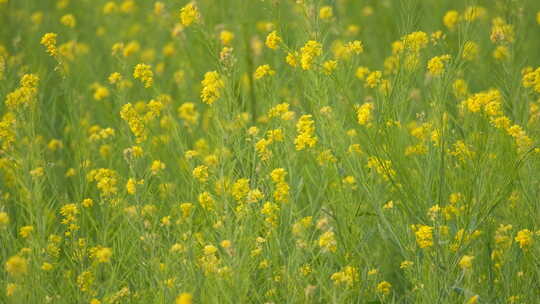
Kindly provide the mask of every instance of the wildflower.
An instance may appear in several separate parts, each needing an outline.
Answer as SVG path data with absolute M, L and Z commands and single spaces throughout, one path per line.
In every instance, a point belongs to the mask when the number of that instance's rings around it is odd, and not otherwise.
M 20 87 L 11 92 L 7 94 L 6 98 L 5 103 L 8 108 L 12 110 L 23 107 L 34 105 L 37 98 L 39 80 L 40 80 L 38 76 L 34 74 L 24 74 L 20 80 Z
M 386 160 L 376 157 L 371 156 L 373 157 L 369 157 L 367 163 L 366 167 L 372 169 L 374 169 L 376 173 L 380 175 L 383 179 L 387 181 L 389 180 L 396 175 L 396 171 L 392 168 L 392 163 L 390 160 Z
M 505 22 L 502 18 L 495 18 L 491 29 L 490 40 L 494 43 L 512 43 L 515 39 L 514 26 Z
M 261 214 L 265 215 L 266 216 L 265 221 L 273 227 L 276 227 L 278 223 L 278 212 L 280 211 L 280 207 L 276 204 L 271 202 L 266 202 L 261 210 Z
M 47 52 L 48 52 L 50 56 L 56 56 L 58 53 L 56 46 L 57 42 L 57 34 L 55 33 L 46 33 L 42 38 L 40 42 L 41 44 L 47 48 Z
M 178 109 L 178 116 L 183 119 L 186 124 L 189 125 L 195 125 L 197 122 L 199 118 L 199 114 L 195 108 L 195 104 L 190 102 L 186 102 L 181 105 Z
M 205 210 L 212 211 L 214 208 L 214 200 L 210 194 L 209 192 L 203 192 L 198 196 L 198 200 L 200 204 Z
M 430 59 L 427 65 L 428 70 L 431 75 L 433 76 L 437 76 L 441 75 L 444 71 L 445 66 L 445 62 L 449 61 L 451 57 L 449 56 L 451 55 L 445 54 L 447 55 L 437 56 Z
M 8 214 L 5 212 L 0 212 L 0 229 L 5 229 L 9 223 L 10 219 Z
M 357 40 L 347 43 L 345 46 L 348 53 L 353 53 L 358 55 L 359 54 L 363 53 L 364 50 L 362 42 L 358 40 Z
M 333 16 L 333 11 L 332 7 L 328 6 L 324 6 L 320 8 L 319 13 L 319 17 L 323 20 L 328 20 L 332 18 Z
M 278 49 L 280 44 L 282 40 L 280 36 L 278 35 L 276 31 L 271 31 L 267 36 L 265 42 L 266 46 L 271 49 L 274 50 Z
M 8 274 L 12 276 L 16 277 L 24 275 L 28 272 L 28 261 L 24 258 L 17 255 L 11 257 L 6 261 L 5 265 L 5 269 Z
M 118 189 L 116 185 L 118 181 L 118 173 L 113 170 L 102 168 L 100 169 L 92 170 L 87 174 L 87 178 L 90 182 L 94 181 L 97 183 L 97 187 L 100 191 L 102 196 L 110 196 L 117 193 Z
M 334 282 L 334 284 L 344 284 L 349 287 L 353 286 L 355 282 L 359 281 L 359 276 L 358 269 L 355 267 L 349 266 L 345 266 L 342 270 L 333 274 L 332 274 L 331 278 Z
M 195 4 L 193 3 L 189 3 L 181 9 L 180 14 L 180 18 L 182 25 L 187 26 L 185 27 L 189 26 L 194 23 L 198 22 L 200 18 L 199 12 Z
M 323 70 L 324 74 L 329 75 L 331 75 L 333 71 L 337 68 L 337 63 L 339 63 L 335 60 L 327 60 L 329 61 L 325 61 L 322 66 L 323 66 Z
M 33 232 L 34 228 L 33 226 L 22 226 L 19 231 L 19 235 L 24 238 L 28 238 L 31 234 Z
M 246 197 L 248 194 L 250 189 L 249 186 L 249 179 L 243 178 L 241 178 L 236 181 L 232 186 L 231 193 L 233 196 L 235 200 L 239 201 Z
M 468 87 L 467 82 L 463 79 L 456 79 L 452 85 L 453 91 L 454 96 L 457 98 L 463 98 L 467 96 L 468 94 Z
M 134 69 L 133 76 L 136 79 L 140 79 L 140 81 L 144 84 L 145 88 L 148 88 L 152 86 L 153 82 L 153 73 L 151 67 L 151 66 L 144 64 L 137 64 Z
M 298 60 L 299 56 L 298 52 L 288 52 L 286 58 L 286 63 L 290 65 L 292 67 L 297 67 L 298 65 Z
M 432 246 L 433 246 L 433 227 L 428 226 L 424 225 L 415 225 L 415 231 L 416 241 L 419 247 L 422 248 L 428 248 Z
M 95 278 L 92 272 L 88 271 L 83 271 L 77 278 L 77 284 L 79 288 L 82 292 L 89 292 L 93 283 L 94 283 L 95 279 Z
M 312 65 L 315 58 L 321 55 L 322 53 L 322 45 L 318 42 L 314 40 L 309 40 L 300 50 L 300 64 L 303 70 L 310 70 Z
M 275 71 L 271 69 L 271 67 L 267 64 L 266 64 L 258 67 L 254 73 L 254 78 L 257 80 L 262 78 L 268 75 L 269 76 L 271 76 L 275 74 Z
M 6 286 L 6 296 L 10 297 L 14 295 L 17 290 L 19 289 L 17 284 L 13 283 L 8 283 Z
M 402 262 L 401 261 L 400 268 L 401 269 L 406 269 L 410 267 L 415 264 L 411 261 L 406 260 Z
M 334 236 L 334 232 L 330 231 L 327 231 L 321 235 L 318 241 L 318 244 L 324 252 L 336 252 L 337 248 L 337 241 L 336 241 Z
M 428 36 L 425 32 L 419 31 L 403 36 L 402 39 L 401 39 L 405 48 L 406 49 L 416 53 L 417 52 L 426 47 L 429 41 Z
M 210 105 L 214 103 L 221 95 L 221 89 L 224 88 L 224 83 L 217 71 L 207 72 L 204 76 L 204 78 L 201 83 L 203 87 L 201 93 L 201 98 L 203 102 Z
M 120 112 L 121 118 L 127 122 L 132 132 L 136 137 L 137 144 L 147 139 L 147 131 L 144 124 L 143 119 L 131 103 L 126 103 L 122 108 Z
M 505 60 L 509 58 L 510 54 L 510 52 L 507 46 L 500 45 L 502 46 L 497 46 L 493 52 L 492 56 L 497 60 Z
M 475 295 L 470 298 L 469 299 L 467 302 L 467 304 L 476 304 L 478 303 L 479 295 Z
M 460 268 L 464 269 L 462 270 L 467 270 L 471 268 L 472 266 L 472 262 L 474 258 L 474 256 L 465 255 L 460 259 L 459 264 Z
M 520 244 L 519 245 L 521 249 L 525 249 L 530 246 L 533 242 L 533 234 L 530 230 L 526 229 L 525 229 L 518 232 L 515 238 L 515 241 Z
M 194 169 L 192 173 L 195 178 L 201 182 L 205 182 L 208 181 L 208 167 L 204 165 L 200 165 L 195 168 Z
M 60 24 L 61 23 L 65 26 L 72 28 L 74 28 L 76 25 L 76 21 L 75 17 L 71 14 L 67 14 L 63 16 L 62 16 L 60 20 Z
M 450 30 L 454 30 L 458 22 L 459 18 L 459 14 L 458 12 L 454 10 L 447 11 L 443 18 L 443 24 Z
M 377 291 L 382 294 L 384 295 L 388 295 L 390 293 L 392 286 L 389 282 L 383 281 L 377 285 Z
M 374 106 L 373 103 L 365 103 L 358 107 L 356 111 L 357 116 L 357 120 L 360 125 L 365 125 L 369 126 L 373 118 L 373 110 Z
M 312 115 L 302 115 L 298 121 L 297 126 L 296 124 L 298 135 L 295 140 L 296 150 L 303 150 L 307 147 L 313 147 L 317 143 L 318 139 L 314 134 L 315 132 L 314 121 L 311 119 Z
M 230 45 L 235 36 L 234 33 L 231 32 L 226 30 L 224 30 L 220 32 L 220 39 L 222 44 L 226 46 Z
M 380 71 L 374 71 L 370 73 L 369 74 L 365 80 L 365 85 L 363 86 L 370 88 L 374 88 L 378 86 L 381 83 L 382 79 L 382 72 Z
M 193 298 L 192 294 L 188 293 L 181 293 L 177 298 L 176 297 L 175 304 L 192 304 L 192 298 Z
M 94 250 L 92 255 L 96 260 L 99 263 L 109 263 L 112 255 L 112 250 L 109 248 L 103 247 L 99 247 Z
M 151 165 L 151 169 L 152 175 L 157 175 L 158 173 L 166 168 L 166 165 L 162 162 L 158 160 L 154 160 Z
M 540 93 L 540 67 L 533 70 L 532 67 L 530 70 L 526 70 L 522 72 L 522 83 L 523 87 L 528 88 L 533 88 L 535 92 Z

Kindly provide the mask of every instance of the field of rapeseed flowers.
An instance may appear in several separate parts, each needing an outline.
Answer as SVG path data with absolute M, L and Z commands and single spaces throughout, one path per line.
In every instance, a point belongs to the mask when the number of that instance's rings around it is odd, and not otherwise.
M 101 0 L 0 0 L 0 303 L 171 303 L 176 304 L 209 303 L 540 303 L 540 0 Z

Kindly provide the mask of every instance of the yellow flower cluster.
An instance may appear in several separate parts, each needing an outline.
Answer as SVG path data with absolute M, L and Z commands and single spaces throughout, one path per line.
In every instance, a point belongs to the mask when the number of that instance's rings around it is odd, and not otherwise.
M 423 248 L 428 248 L 433 246 L 433 227 L 425 225 L 413 225 L 412 227 L 414 232 L 415 232 L 416 241 L 419 247 L 420 248 L 425 249 Z
M 302 115 L 299 119 L 296 126 L 298 134 L 295 140 L 295 145 L 297 151 L 303 150 L 307 147 L 311 148 L 314 147 L 318 140 L 318 139 L 315 135 L 315 129 L 314 122 L 312 119 L 312 115 Z
M 317 57 L 322 55 L 322 45 L 318 42 L 314 40 L 309 40 L 300 50 L 300 65 L 303 70 L 310 70 L 312 67 L 314 61 Z
M 331 275 L 331 279 L 333 280 L 335 284 L 343 284 L 347 286 L 348 287 L 352 287 L 359 279 L 359 275 L 358 270 L 356 267 L 350 266 L 345 266 L 342 270 Z
M 150 65 L 144 64 L 137 64 L 134 69 L 133 76 L 135 79 L 139 79 L 144 85 L 146 89 L 152 86 L 153 82 L 153 73 Z
M 180 18 L 182 25 L 187 26 L 189 26 L 199 21 L 200 17 L 200 15 L 196 5 L 193 3 L 189 3 L 183 7 L 180 11 Z
M 30 106 L 34 104 L 37 96 L 38 91 L 39 77 L 34 74 L 26 74 L 21 77 L 20 83 L 20 87 L 8 94 L 7 94 L 5 102 L 6 106 L 11 110 L 15 110 L 21 107 L 25 107 Z
M 201 98 L 204 103 L 211 105 L 218 99 L 221 97 L 221 91 L 224 87 L 224 82 L 221 77 L 217 71 L 207 72 L 204 76 L 204 78 L 201 83 L 203 87 L 201 93 Z
M 57 34 L 55 33 L 47 33 L 42 37 L 41 42 L 41 44 L 47 48 L 47 52 L 48 52 L 50 56 L 55 56 L 58 54 L 57 45 Z
M 96 182 L 96 186 L 100 191 L 101 195 L 106 196 L 110 196 L 116 194 L 118 190 L 117 186 L 118 180 L 118 173 L 110 169 L 102 168 L 100 169 L 91 170 L 87 175 L 87 180 L 90 182 Z

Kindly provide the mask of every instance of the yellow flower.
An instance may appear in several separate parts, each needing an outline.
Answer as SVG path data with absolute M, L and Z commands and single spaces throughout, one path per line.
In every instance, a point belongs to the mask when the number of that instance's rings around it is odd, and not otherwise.
M 49 271 L 53 269 L 54 268 L 52 264 L 45 262 L 44 262 L 41 267 L 42 270 L 45 271 Z
M 479 295 L 475 295 L 470 298 L 469 299 L 467 302 L 467 304 L 476 304 L 478 303 Z
M 414 262 L 406 260 L 402 262 L 401 261 L 400 268 L 401 269 L 406 269 L 412 266 L 413 264 L 414 266 Z
M 182 25 L 186 26 L 190 26 L 191 24 L 195 22 L 195 23 L 199 21 L 200 16 L 197 8 L 195 4 L 193 3 L 189 3 L 181 9 L 180 14 L 180 18 Z
M 208 173 L 208 167 L 204 165 L 200 165 L 200 166 L 195 167 L 192 173 L 195 178 L 201 182 L 205 182 L 208 181 L 209 174 Z
M 280 36 L 279 37 L 276 31 L 273 31 L 267 35 L 265 43 L 267 47 L 274 50 L 279 48 L 279 44 L 280 44 L 282 40 Z
M 525 229 L 518 232 L 515 238 L 515 241 L 520 244 L 519 245 L 521 249 L 525 249 L 530 246 L 533 242 L 534 241 L 533 236 L 533 234 L 530 230 L 526 229 Z
M 28 238 L 33 231 L 34 230 L 33 226 L 24 226 L 20 228 L 19 234 L 24 238 Z
M 192 300 L 193 298 L 192 294 L 188 293 L 181 293 L 176 299 L 175 304 L 192 304 Z
M 401 39 L 405 48 L 406 49 L 412 52 L 418 52 L 422 49 L 426 47 L 429 41 L 428 36 L 425 32 L 419 31 L 403 36 L 402 39 Z
M 262 78 L 268 75 L 269 76 L 271 76 L 275 74 L 275 71 L 271 69 L 271 67 L 267 64 L 266 64 L 258 67 L 254 73 L 254 78 L 257 80 Z
M 56 56 L 57 54 L 57 50 L 56 46 L 57 42 L 57 34 L 55 33 L 46 33 L 42 38 L 40 42 L 41 44 L 47 48 L 47 52 L 48 52 L 50 56 Z
M 222 44 L 226 46 L 230 45 L 235 36 L 234 33 L 231 32 L 226 30 L 224 30 L 220 32 L 220 39 Z
M 433 227 L 428 226 L 424 225 L 416 225 L 415 227 L 415 231 L 416 241 L 419 247 L 422 248 L 428 248 L 432 246 L 433 246 Z
M 214 208 L 214 200 L 210 194 L 210 193 L 205 191 L 200 194 L 199 193 L 198 200 L 200 204 L 205 210 L 212 211 Z
M 313 148 L 319 139 L 315 136 L 314 137 L 315 131 L 314 122 L 312 119 L 312 115 L 302 115 L 298 121 L 297 126 L 296 124 L 298 134 L 295 140 L 296 151 L 304 150 L 306 147 Z
M 443 24 L 450 30 L 454 30 L 459 20 L 459 14 L 457 11 L 453 10 L 451 10 L 446 13 L 443 18 Z
M 100 248 L 98 248 L 94 253 L 94 258 L 100 263 L 106 263 L 110 262 L 110 259 L 112 255 L 112 251 L 110 248 L 102 247 Z
M 327 20 L 332 18 L 333 16 L 333 11 L 332 7 L 328 6 L 324 6 L 320 8 L 319 13 L 319 17 L 323 20 Z
M 377 285 L 377 290 L 378 292 L 384 294 L 382 295 L 387 295 L 390 293 L 392 285 L 389 282 L 383 281 Z
M 337 242 L 334 237 L 335 233 L 331 231 L 327 231 L 321 235 L 318 241 L 318 244 L 322 249 L 324 251 L 336 252 L 337 248 Z
M 360 125 L 369 125 L 373 118 L 373 114 L 372 113 L 374 108 L 374 104 L 372 103 L 365 103 L 363 104 L 357 108 L 356 112 L 357 116 L 357 120 Z
M 153 73 L 151 67 L 151 66 L 144 64 L 137 64 L 134 69 L 133 76 L 136 79 L 140 79 L 140 81 L 144 84 L 145 88 L 148 88 L 152 86 L 153 82 Z
M 71 14 L 67 14 L 63 16 L 62 16 L 60 20 L 60 22 L 64 25 L 68 27 L 73 28 L 76 26 L 76 21 L 75 17 Z
M 364 86 L 368 88 L 376 88 L 382 81 L 382 72 L 380 71 L 374 71 L 370 73 L 369 74 L 365 80 L 365 84 Z
M 337 68 L 337 63 L 339 63 L 335 60 L 327 60 L 329 61 L 325 61 L 322 66 L 323 66 L 323 70 L 324 74 L 329 75 L 331 75 L 333 71 Z
M 6 261 L 5 266 L 5 270 L 12 276 L 18 276 L 25 275 L 28 271 L 28 263 L 26 259 L 22 257 L 16 255 L 11 257 Z
M 201 93 L 201 98 L 203 102 L 210 105 L 214 103 L 221 95 L 221 89 L 224 88 L 224 82 L 221 78 L 217 71 L 213 71 L 205 73 L 204 78 L 201 83 L 203 87 Z
M 8 283 L 6 286 L 6 296 L 10 297 L 13 296 L 18 289 L 18 285 L 14 283 Z
M 472 266 L 472 262 L 474 258 L 474 256 L 465 255 L 460 259 L 459 264 L 459 265 L 463 270 L 467 270 L 471 268 Z
M 509 58 L 510 54 L 510 52 L 507 46 L 501 45 L 502 46 L 497 46 L 492 55 L 496 60 L 505 60 Z
M 10 219 L 8 214 L 5 212 L 0 212 L 0 229 L 2 229 L 6 228 L 9 223 Z
M 339 272 L 337 272 L 331 275 L 331 280 L 333 280 L 335 285 L 336 284 L 344 284 L 349 287 L 353 286 L 355 282 L 357 282 L 359 278 L 358 268 L 350 266 L 346 266 Z
M 445 67 L 445 63 L 450 60 L 451 56 L 447 54 L 445 55 L 437 56 L 430 59 L 427 65 L 428 70 L 431 75 L 436 76 L 437 76 L 441 75 L 444 71 Z
M 151 165 L 151 169 L 152 175 L 157 175 L 160 171 L 165 169 L 166 167 L 166 165 L 162 162 L 158 160 L 154 160 Z
M 300 62 L 302 69 L 307 70 L 311 69 L 312 64 L 316 57 L 322 55 L 322 45 L 318 42 L 314 40 L 309 40 L 300 50 Z M 290 63 L 289 62 L 289 56 L 287 56 L 287 62 L 292 66 L 294 65 Z

